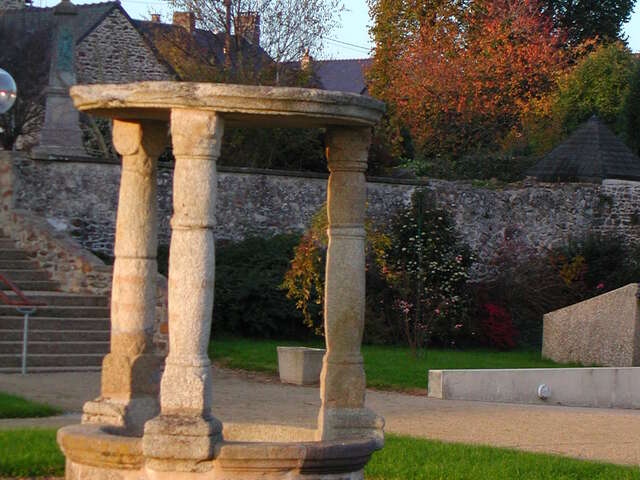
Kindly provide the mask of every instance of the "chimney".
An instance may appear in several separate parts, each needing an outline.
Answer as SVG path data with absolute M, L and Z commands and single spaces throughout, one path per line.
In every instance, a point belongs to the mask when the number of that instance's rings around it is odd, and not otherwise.
M 151 14 L 151 22 L 154 23 L 161 23 L 161 15 L 159 14 Z
M 254 45 L 259 46 L 260 42 L 260 16 L 258 12 L 252 11 L 240 12 L 237 17 L 236 22 L 236 33 L 244 38 Z
M 173 17 L 173 25 L 180 26 L 187 30 L 189 33 L 193 33 L 195 30 L 195 14 L 192 12 L 174 12 Z

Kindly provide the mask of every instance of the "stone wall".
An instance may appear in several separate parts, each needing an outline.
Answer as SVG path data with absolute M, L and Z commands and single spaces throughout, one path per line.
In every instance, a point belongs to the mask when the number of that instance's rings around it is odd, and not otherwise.
M 433 180 L 425 181 L 401 181 L 388 179 L 370 178 L 368 185 L 368 213 L 377 223 L 386 224 L 396 210 L 409 202 L 414 188 L 425 188 L 432 191 L 438 203 L 450 212 L 459 230 L 480 259 L 477 275 L 481 277 L 490 273 L 490 260 L 506 240 L 537 252 L 562 244 L 572 237 L 579 238 L 590 232 L 618 233 L 633 243 L 640 238 L 640 183 L 609 181 L 603 185 L 587 184 L 554 184 L 522 183 L 499 190 L 477 188 L 468 183 Z M 87 248 L 108 254 L 112 253 L 120 167 L 116 164 L 95 163 L 41 162 L 18 156 L 14 162 L 16 203 L 18 207 L 44 217 L 58 229 L 65 231 Z M 308 225 L 313 213 L 323 204 L 326 193 L 326 176 L 317 174 L 302 176 L 244 169 L 220 169 L 219 179 L 216 234 L 219 240 L 238 240 L 251 235 L 269 235 L 286 232 L 300 232 Z M 160 168 L 159 181 L 160 243 L 168 245 L 170 234 L 172 168 Z
M 124 83 L 147 80 L 171 80 L 172 76 L 166 66 L 159 62 L 156 57 L 142 37 L 120 10 L 114 9 L 94 30 L 81 41 L 76 50 L 77 84 L 114 83 Z

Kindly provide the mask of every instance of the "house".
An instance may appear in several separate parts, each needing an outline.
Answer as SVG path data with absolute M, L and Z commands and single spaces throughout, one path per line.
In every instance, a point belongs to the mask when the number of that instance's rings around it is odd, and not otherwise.
M 537 164 L 529 170 L 528 175 L 536 178 L 541 181 L 554 182 L 577 182 L 600 183 L 604 180 L 613 179 L 640 182 L 640 158 L 636 155 L 597 117 L 593 116 L 590 120 L 577 129 L 571 136 L 555 148 Z
M 260 18 L 255 12 L 247 12 L 238 16 L 234 36 L 223 32 L 216 33 L 196 28 L 195 14 L 188 12 L 174 12 L 172 23 L 162 23 L 158 15 L 153 15 L 149 21 L 132 19 L 118 1 L 76 5 L 69 0 L 62 0 L 57 6 L 50 8 L 33 7 L 22 0 L 0 0 L 0 35 L 11 30 L 14 38 L 39 33 L 43 39 L 41 48 L 51 50 L 44 70 L 49 71 L 46 104 L 43 128 L 36 128 L 39 145 L 30 150 L 35 159 L 72 159 L 86 156 L 77 114 L 68 95 L 68 87 L 74 84 L 125 83 L 140 81 L 171 80 L 229 82 L 272 83 L 276 72 L 274 62 L 260 45 Z M 287 78 L 281 78 L 281 84 L 297 84 L 296 75 L 311 63 L 312 80 L 304 85 L 331 90 L 341 90 L 356 93 L 366 93 L 364 71 L 370 63 L 369 59 L 355 60 L 314 61 L 308 56 L 300 62 L 286 65 Z
M 255 72 L 262 76 L 274 62 L 260 46 L 259 18 L 250 12 L 238 18 L 238 34 L 227 36 L 225 32 L 217 33 L 197 29 L 194 14 L 189 12 L 174 12 L 172 24 L 163 24 L 155 14 L 150 21 L 133 20 L 117 1 L 80 5 L 63 0 L 53 8 L 41 8 L 30 6 L 23 0 L 0 0 L 0 34 L 5 39 L 19 39 L 34 35 L 42 39 L 40 46 L 51 54 L 41 56 L 41 61 L 47 63 L 42 70 L 48 71 L 48 85 L 46 89 L 46 104 L 42 122 L 31 129 L 38 131 L 39 145 L 32 150 L 32 156 L 45 159 L 86 157 L 77 114 L 68 95 L 68 88 L 74 84 L 117 83 L 157 80 L 232 81 L 239 70 L 245 76 Z M 23 75 L 23 82 L 31 82 L 28 76 Z
M 22 29 L 26 34 L 41 29 L 53 31 L 56 27 L 56 10 L 65 5 L 73 19 L 70 23 L 75 47 L 74 63 L 77 82 L 82 84 L 101 83 L 124 83 L 147 80 L 191 80 L 180 76 L 186 58 L 191 55 L 196 59 L 220 67 L 224 66 L 226 33 L 222 32 L 216 34 L 196 28 L 195 17 L 191 12 L 175 12 L 172 24 L 163 24 L 158 15 L 153 15 L 151 21 L 133 20 L 118 1 L 78 5 L 74 5 L 67 0 L 53 8 L 39 8 L 26 5 L 23 0 L 0 0 L 0 29 Z M 268 55 L 259 45 L 259 24 L 250 31 L 243 29 L 240 35 L 232 37 L 230 55 L 233 61 L 242 53 L 256 59 L 264 66 L 271 61 Z M 173 37 L 180 40 L 180 49 L 175 52 L 168 51 L 168 46 Z M 242 17 L 238 20 L 244 25 L 256 19 Z

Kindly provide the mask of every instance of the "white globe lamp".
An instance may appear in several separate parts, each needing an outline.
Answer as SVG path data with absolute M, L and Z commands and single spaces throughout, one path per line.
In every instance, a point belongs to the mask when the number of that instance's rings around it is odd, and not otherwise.
M 17 89 L 15 81 L 8 72 L 0 68 L 0 115 L 5 113 L 14 105 L 17 95 Z

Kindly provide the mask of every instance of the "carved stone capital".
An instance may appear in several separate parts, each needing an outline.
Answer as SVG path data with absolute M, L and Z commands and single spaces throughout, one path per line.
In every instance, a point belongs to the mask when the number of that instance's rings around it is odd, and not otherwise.
M 198 157 L 215 159 L 219 158 L 224 128 L 224 121 L 216 112 L 199 110 L 181 109 L 172 109 L 171 114 L 171 130 L 174 156 Z
M 117 152 L 124 157 L 138 155 L 143 155 L 154 160 L 160 155 L 168 143 L 167 128 L 166 124 L 161 122 L 147 121 L 134 121 L 114 119 L 113 124 L 113 145 Z
M 328 129 L 326 137 L 328 165 L 330 172 L 346 171 L 359 172 L 365 172 L 367 168 L 368 153 L 372 135 L 371 128 L 358 128 L 334 127 Z

